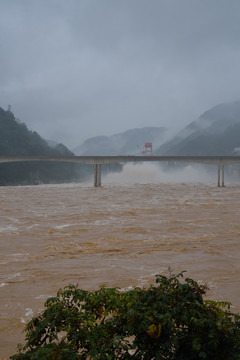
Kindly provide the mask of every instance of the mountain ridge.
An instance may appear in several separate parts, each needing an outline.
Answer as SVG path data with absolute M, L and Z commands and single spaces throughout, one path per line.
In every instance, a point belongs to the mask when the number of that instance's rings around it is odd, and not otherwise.
M 167 131 L 165 127 L 145 127 L 141 128 L 137 128 L 126 130 L 125 132 L 116 134 L 109 136 L 100 136 L 92 137 L 87 139 L 81 144 L 72 151 L 77 155 L 135 155 L 139 154 L 138 145 L 142 146 L 145 142 L 152 142 L 156 148 L 162 143 Z
M 159 155 L 199 155 L 234 155 L 234 148 L 240 146 L 240 101 L 236 101 L 231 103 L 226 103 L 217 105 L 206 111 L 197 119 L 189 124 L 171 139 L 159 147 L 156 153 Z

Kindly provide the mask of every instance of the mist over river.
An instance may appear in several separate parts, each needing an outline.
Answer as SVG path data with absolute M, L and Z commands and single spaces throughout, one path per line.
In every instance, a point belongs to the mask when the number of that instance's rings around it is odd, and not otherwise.
M 7 358 L 16 351 L 17 344 L 24 339 L 22 331 L 26 322 L 43 308 L 44 301 L 50 296 L 54 296 L 59 288 L 74 283 L 85 289 L 96 289 L 101 284 L 125 288 L 136 285 L 141 286 L 154 283 L 156 274 L 168 274 L 169 267 L 176 273 L 186 269 L 186 275 L 207 284 L 209 288 L 206 297 L 210 299 L 232 301 L 232 311 L 240 312 L 240 183 L 227 183 L 225 188 L 216 186 L 216 178 L 210 178 L 190 168 L 191 176 L 174 176 L 172 180 L 165 177 L 149 164 L 148 167 L 125 166 L 123 173 L 110 175 L 102 179 L 102 187 L 94 188 L 92 183 L 5 187 L 0 187 L 0 333 L 0 359 Z

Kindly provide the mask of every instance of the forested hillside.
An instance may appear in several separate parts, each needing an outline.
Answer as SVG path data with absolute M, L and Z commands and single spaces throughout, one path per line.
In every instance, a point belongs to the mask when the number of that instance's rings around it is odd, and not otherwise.
M 0 156 L 48 156 L 53 155 L 57 156 L 66 155 L 73 155 L 73 153 L 61 144 L 51 147 L 48 144 L 38 133 L 30 131 L 24 123 L 18 121 L 10 110 L 5 110 L 0 107 Z M 64 163 L 50 163 L 46 162 L 36 163 L 29 163 L 6 163 L 0 164 L 0 185 L 32 184 L 47 183 L 51 183 L 71 181 L 79 177 L 79 168 L 76 164 Z

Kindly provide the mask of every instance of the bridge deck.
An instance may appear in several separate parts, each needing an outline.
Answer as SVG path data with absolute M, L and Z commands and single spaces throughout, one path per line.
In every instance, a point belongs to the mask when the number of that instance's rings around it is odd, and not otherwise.
M 10 157 L 5 157 L 1 156 L 0 159 L 0 163 L 21 162 L 31 162 L 46 161 L 63 162 L 67 162 L 87 164 L 94 164 L 94 186 L 96 187 L 101 186 L 101 165 L 106 164 L 116 163 L 139 162 L 167 162 L 192 163 L 213 164 L 218 166 L 218 186 L 220 186 L 220 178 L 221 174 L 220 167 L 222 170 L 222 186 L 224 186 L 224 165 L 236 164 L 240 164 L 240 156 L 30 156 L 24 157 L 20 156 Z
M 89 164 L 108 164 L 115 163 L 138 162 L 173 162 L 196 163 L 200 163 L 220 165 L 235 164 L 240 164 L 240 156 L 134 156 L 131 155 L 127 156 L 25 156 L 27 157 L 19 156 L 10 157 L 4 156 L 0 157 L 0 163 L 18 162 L 43 161 L 72 162 L 76 163 Z

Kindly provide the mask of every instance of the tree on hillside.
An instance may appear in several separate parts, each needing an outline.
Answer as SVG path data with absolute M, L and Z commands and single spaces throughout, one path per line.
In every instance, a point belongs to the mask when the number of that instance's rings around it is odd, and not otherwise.
M 59 291 L 56 297 L 49 298 L 45 304 L 45 308 L 39 316 L 33 318 L 26 326 L 26 344 L 19 347 L 19 352 L 11 357 L 12 360 L 29 359 L 56 359 L 68 360 L 81 359 L 88 360 L 92 359 L 111 360 L 118 359 L 159 360 L 163 359 L 176 360 L 195 360 L 199 359 L 218 360 L 235 360 L 240 359 L 240 317 L 223 308 L 229 303 L 206 301 L 202 300 L 206 289 L 193 280 L 188 278 L 182 280 L 183 272 L 176 276 L 172 275 L 168 277 L 160 275 L 156 277 L 156 286 L 152 285 L 143 289 L 137 287 L 127 291 L 122 291 L 117 288 L 110 288 L 102 287 L 96 291 L 90 292 L 71 285 Z

